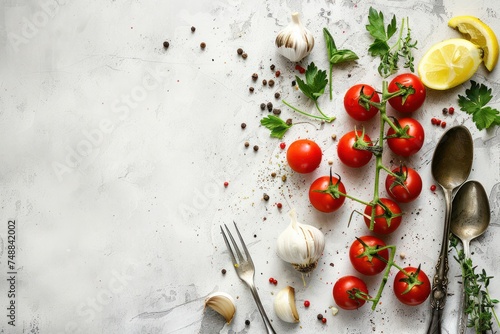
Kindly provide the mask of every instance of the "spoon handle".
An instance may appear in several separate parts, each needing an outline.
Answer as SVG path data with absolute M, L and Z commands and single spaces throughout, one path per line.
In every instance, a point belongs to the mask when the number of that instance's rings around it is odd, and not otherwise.
M 441 317 L 443 309 L 444 308 L 447 294 L 448 280 L 447 276 L 449 268 L 448 261 L 448 251 L 452 203 L 451 199 L 452 195 L 452 191 L 443 187 L 446 207 L 445 212 L 445 218 L 443 238 L 440 253 L 436 267 L 436 274 L 434 275 L 430 301 L 432 310 L 432 318 L 428 329 L 427 334 L 441 334 Z

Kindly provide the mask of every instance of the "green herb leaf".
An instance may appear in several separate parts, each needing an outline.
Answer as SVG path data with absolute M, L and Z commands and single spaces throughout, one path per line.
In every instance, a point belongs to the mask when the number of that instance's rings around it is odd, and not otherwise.
M 491 95 L 492 90 L 483 84 L 478 85 L 475 81 L 471 80 L 471 87 L 464 92 L 466 96 L 458 95 L 458 104 L 462 110 L 471 115 L 474 122 L 479 130 L 486 129 L 495 125 L 500 125 L 500 112 L 496 109 L 486 106 L 491 100 L 493 96 Z
M 270 136 L 274 138 L 278 138 L 281 139 L 284 135 L 292 126 L 292 124 L 288 124 L 280 118 L 276 116 L 272 115 L 270 115 L 260 120 L 261 125 L 262 125 L 271 130 L 271 132 Z
M 326 70 L 319 70 L 312 61 L 308 66 L 305 74 L 306 78 L 305 82 L 300 78 L 296 75 L 296 81 L 298 85 L 300 90 L 309 98 L 315 102 L 324 92 L 325 88 L 328 82 Z
M 404 67 L 414 71 L 414 67 L 413 63 L 414 59 L 411 50 L 416 48 L 416 42 L 413 43 L 411 39 L 411 31 L 407 23 L 408 20 L 403 19 L 401 25 L 400 32 L 395 44 L 391 46 L 387 42 L 398 32 L 397 22 L 394 14 L 389 24 L 385 27 L 384 16 L 382 12 L 378 12 L 370 6 L 368 19 L 369 23 L 366 27 L 367 30 L 374 39 L 374 42 L 370 45 L 368 50 L 369 54 L 375 57 L 380 57 L 381 62 L 378 68 L 379 74 L 385 78 L 394 73 L 398 70 L 398 62 L 400 57 L 405 59 Z M 403 39 L 403 32 L 406 27 L 406 37 Z

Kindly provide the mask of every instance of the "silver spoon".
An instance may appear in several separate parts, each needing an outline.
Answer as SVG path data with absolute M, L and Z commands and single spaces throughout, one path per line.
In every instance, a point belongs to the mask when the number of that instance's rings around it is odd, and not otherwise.
M 451 232 L 462 241 L 464 253 L 466 259 L 470 257 L 469 245 L 471 240 L 483 234 L 486 230 L 490 221 L 490 210 L 488 197 L 481 183 L 474 181 L 468 181 L 462 185 L 456 194 L 453 200 L 453 207 L 451 215 Z M 462 284 L 461 299 L 459 309 L 459 333 L 462 334 L 466 332 L 467 316 L 463 311 L 465 295 L 464 289 Z
M 452 195 L 453 191 L 466 181 L 471 171 L 473 159 L 473 144 L 472 137 L 468 129 L 463 126 L 455 126 L 446 131 L 439 141 L 435 149 L 432 160 L 432 174 L 435 180 L 441 187 L 444 193 L 446 207 L 445 212 L 444 230 L 440 253 L 436 267 L 436 273 L 434 277 L 430 301 L 431 301 L 432 313 L 431 321 L 427 333 L 430 334 L 441 334 L 441 317 L 444 306 L 447 293 L 448 277 L 447 279 L 448 267 L 448 250 L 450 227 L 450 219 L 452 208 Z

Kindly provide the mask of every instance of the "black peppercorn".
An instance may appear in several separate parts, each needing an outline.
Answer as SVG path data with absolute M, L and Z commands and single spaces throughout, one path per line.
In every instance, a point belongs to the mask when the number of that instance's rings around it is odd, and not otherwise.
M 258 79 L 258 74 L 257 73 L 253 73 L 252 76 L 252 78 L 254 81 Z
M 266 104 L 265 103 L 261 103 L 260 105 L 260 109 L 263 110 L 265 110 L 266 106 Z
M 269 86 L 272 87 L 274 86 L 274 79 L 273 81 L 272 79 L 268 81 Z
M 254 87 L 249 87 L 249 91 L 252 92 L 254 92 Z
M 248 57 L 247 53 L 243 52 L 245 53 L 242 53 L 242 58 L 245 59 Z
M 262 82 L 262 83 L 264 86 L 267 85 L 267 80 L 264 79 Z
M 237 50 L 237 54 L 240 55 L 244 54 L 243 53 L 243 49 L 242 48 L 238 48 Z
M 265 193 L 263 195 L 263 199 L 266 201 L 270 200 L 269 199 L 269 195 Z
M 249 147 L 250 143 L 249 145 L 249 142 L 245 142 L 244 145 L 245 147 Z
M 293 123 L 292 119 L 287 119 L 286 122 L 287 125 L 292 125 L 292 121 Z
M 322 320 L 323 319 L 323 315 L 322 314 L 318 314 L 317 317 L 318 320 Z
M 294 79 L 291 84 L 292 86 L 292 87 L 296 85 L 296 81 Z
M 259 150 L 259 146 L 257 145 L 256 144 L 253 148 L 254 151 L 258 151 Z
M 193 31 L 194 33 L 196 29 L 193 25 L 191 28 L 192 33 Z
M 163 46 L 166 50 L 169 46 L 169 42 L 168 41 L 164 41 L 163 44 Z
M 250 325 L 250 320 L 246 319 L 248 320 L 245 320 L 245 325 L 248 325 L 246 326 Z
M 277 91 L 274 95 L 276 99 L 279 99 L 280 97 L 280 93 L 278 92 Z
M 273 114 L 278 115 L 282 114 L 281 113 L 281 110 L 279 109 L 273 109 Z
M 241 123 L 241 128 L 244 129 L 246 128 L 246 123 Z
M 270 101 L 269 103 L 268 101 L 267 106 L 268 111 L 272 111 L 273 109 L 273 105 Z
M 225 275 L 227 271 L 225 270 L 227 269 L 222 269 L 221 272 L 224 276 Z
M 205 42 L 201 42 L 200 45 L 200 46 L 203 50 L 204 48 L 205 50 L 206 44 Z
M 275 66 L 273 63 L 270 67 L 270 68 L 273 72 L 275 68 Z

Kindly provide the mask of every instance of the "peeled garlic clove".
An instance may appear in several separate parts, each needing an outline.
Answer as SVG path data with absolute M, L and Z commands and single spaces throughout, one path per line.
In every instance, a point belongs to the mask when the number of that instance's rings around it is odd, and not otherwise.
M 275 43 L 278 48 L 279 53 L 293 62 L 297 62 L 301 60 L 305 57 L 310 54 L 314 46 L 314 38 L 308 29 L 304 27 L 300 21 L 299 14 L 296 12 L 292 14 L 292 20 L 289 25 L 279 32 L 276 38 Z
M 287 286 L 278 292 L 275 298 L 274 303 L 274 309 L 277 316 L 283 321 L 290 323 L 295 323 L 299 322 L 299 315 L 296 307 L 295 300 L 295 291 L 293 287 Z
M 224 292 L 215 292 L 207 297 L 205 300 L 205 307 L 210 307 L 225 318 L 226 322 L 229 324 L 232 320 L 236 311 L 234 299 L 228 294 Z
M 289 225 L 280 235 L 277 240 L 277 255 L 284 261 L 292 264 L 296 270 L 302 273 L 308 273 L 315 269 L 318 261 L 324 250 L 325 242 L 323 233 L 315 227 L 310 225 L 298 223 L 294 209 L 292 209 L 289 214 L 292 222 Z

